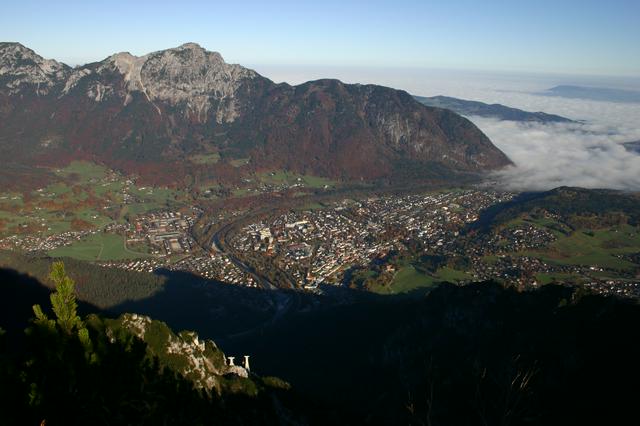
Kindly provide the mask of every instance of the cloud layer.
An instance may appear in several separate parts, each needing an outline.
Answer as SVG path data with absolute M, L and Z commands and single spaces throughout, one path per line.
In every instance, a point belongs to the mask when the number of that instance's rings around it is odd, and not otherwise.
M 583 121 L 584 124 L 549 124 L 510 122 L 477 117 L 469 117 L 493 142 L 511 158 L 515 166 L 494 175 L 500 185 L 513 190 L 546 190 L 561 186 L 576 186 L 588 188 L 605 188 L 640 191 L 640 155 L 628 151 L 621 143 L 640 140 L 640 104 L 604 102 L 533 95 L 532 85 L 523 83 L 519 91 L 517 82 L 510 81 L 507 89 L 498 89 L 493 81 L 491 85 L 480 85 L 468 88 L 458 96 L 490 103 L 499 103 L 529 111 L 540 111 L 560 115 L 571 119 Z
M 625 141 L 640 139 L 640 132 L 635 132 L 610 134 L 610 129 L 599 125 L 556 124 L 552 125 L 530 124 L 472 117 L 473 121 L 489 136 L 492 141 L 513 160 L 516 165 L 493 175 L 501 185 L 511 190 L 546 190 L 561 186 L 578 186 L 588 188 L 607 188 L 629 190 L 640 190 L 640 156 L 627 151 L 620 143 Z
M 621 143 L 640 140 L 640 104 L 628 104 L 547 97 L 515 92 L 494 94 L 497 102 L 532 111 L 542 111 L 556 114 L 577 120 L 584 120 L 584 124 L 548 124 L 508 122 L 476 117 L 469 117 L 502 150 L 513 160 L 516 166 L 497 174 L 498 181 L 507 188 L 517 190 L 546 190 L 561 186 L 578 186 L 588 188 L 605 188 L 640 191 L 640 155 L 628 151 Z

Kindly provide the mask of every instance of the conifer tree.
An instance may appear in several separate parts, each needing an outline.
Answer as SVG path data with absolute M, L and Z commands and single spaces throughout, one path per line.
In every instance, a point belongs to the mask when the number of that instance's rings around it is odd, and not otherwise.
M 82 343 L 86 346 L 90 345 L 89 335 L 88 331 L 80 317 L 77 314 L 77 304 L 75 294 L 75 283 L 66 273 L 63 261 L 53 263 L 50 272 L 49 277 L 55 285 L 55 290 L 50 297 L 53 311 L 56 317 L 56 320 L 49 319 L 44 313 L 39 305 L 34 305 L 33 310 L 36 317 L 36 322 L 53 330 L 57 325 L 65 334 L 70 335 L 75 331 Z

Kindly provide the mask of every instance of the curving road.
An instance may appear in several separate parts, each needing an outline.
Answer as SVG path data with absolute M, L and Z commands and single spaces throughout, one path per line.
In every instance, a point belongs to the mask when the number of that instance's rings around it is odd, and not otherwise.
M 226 242 L 227 237 L 234 227 L 241 219 L 227 224 L 215 232 L 210 241 L 216 245 L 219 251 L 225 254 L 239 269 L 253 277 L 261 288 L 267 290 L 271 290 L 271 300 L 275 309 L 274 314 L 270 320 L 250 329 L 227 336 L 227 338 L 235 338 L 258 332 L 272 325 L 281 320 L 290 312 L 294 312 L 300 307 L 300 294 L 296 291 L 284 291 L 272 283 L 270 279 L 263 275 L 257 270 L 235 255 L 234 252 L 227 247 Z

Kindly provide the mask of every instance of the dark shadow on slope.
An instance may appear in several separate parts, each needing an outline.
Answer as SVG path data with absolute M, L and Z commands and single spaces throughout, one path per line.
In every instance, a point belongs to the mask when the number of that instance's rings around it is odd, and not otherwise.
M 497 216 L 503 212 L 509 209 L 529 201 L 543 198 L 549 194 L 546 192 L 526 192 L 519 194 L 509 201 L 495 204 L 481 211 L 477 220 L 466 226 L 462 231 L 463 235 L 472 232 L 478 232 L 483 233 L 488 231 L 494 223 Z
M 267 325 L 282 321 L 295 312 L 315 310 L 325 306 L 332 306 L 339 303 L 348 303 L 359 298 L 371 298 L 367 294 L 346 289 L 333 289 L 330 295 L 324 296 L 287 290 L 267 290 L 203 279 L 190 273 L 165 270 L 156 272 L 166 279 L 161 289 L 150 297 L 138 300 L 130 300 L 108 308 L 113 315 L 130 312 L 146 315 L 165 322 L 176 330 L 195 330 L 203 337 L 212 339 L 220 344 L 233 335 L 252 335 Z
M 29 275 L 20 273 L 12 269 L 0 268 L 0 291 L 2 295 L 0 299 L 0 327 L 9 332 L 10 336 L 19 338 L 23 335 L 23 331 L 34 317 L 32 306 L 39 303 L 47 315 L 51 313 L 50 295 L 53 290 Z M 87 302 L 78 301 L 78 312 L 82 315 L 101 312 L 99 308 Z
M 249 328 L 268 320 L 273 314 L 274 309 L 272 300 L 264 291 L 242 286 L 225 284 L 200 278 L 190 273 L 164 270 L 157 272 L 166 279 L 160 290 L 150 297 L 138 300 L 130 300 L 107 309 L 115 315 L 127 312 L 133 312 L 166 322 L 173 330 L 196 330 L 201 336 L 214 339 Z
M 425 297 L 387 296 L 339 304 L 336 295 L 325 296 L 331 303 L 313 306 L 323 297 L 315 296 L 296 298 L 296 294 L 275 292 L 197 280 L 190 274 L 167 272 L 163 289 L 146 299 L 124 302 L 110 309 L 109 315 L 124 311 L 146 314 L 169 323 L 175 329 L 192 329 L 207 337 L 226 336 L 222 349 L 228 354 L 251 354 L 252 368 L 259 376 L 274 375 L 289 381 L 303 396 L 331 407 L 337 412 L 355 412 L 360 423 L 459 425 L 478 424 L 625 424 L 624 419 L 634 415 L 635 393 L 630 392 L 640 379 L 636 365 L 640 355 L 640 306 L 631 302 L 595 296 L 585 296 L 568 287 L 546 286 L 537 291 L 521 293 L 490 282 L 460 287 L 444 284 Z M 47 306 L 49 290 L 30 277 L 3 270 L 3 282 L 10 291 L 2 301 L 3 317 L 14 321 L 17 328 L 31 317 L 30 306 L 36 302 Z M 280 293 L 288 297 L 284 313 L 274 321 Z M 238 335 L 237 331 L 249 327 L 250 333 Z M 92 307 L 84 303 L 80 308 L 86 313 Z
M 328 310 L 295 315 L 258 335 L 227 342 L 225 349 L 232 352 L 240 349 L 252 355 L 254 368 L 261 373 L 277 375 L 290 382 L 308 397 L 345 410 L 358 409 L 366 422 L 394 424 L 591 424 L 595 421 L 622 419 L 632 414 L 633 396 L 625 390 L 640 378 L 635 365 L 640 354 L 639 335 L 640 307 L 630 302 L 594 296 L 582 297 L 569 287 L 548 286 L 536 292 L 520 293 L 491 282 L 461 287 L 444 284 L 425 298 L 415 299 L 390 297 L 373 302 L 337 307 Z M 533 375 L 521 389 L 519 381 L 528 374 Z

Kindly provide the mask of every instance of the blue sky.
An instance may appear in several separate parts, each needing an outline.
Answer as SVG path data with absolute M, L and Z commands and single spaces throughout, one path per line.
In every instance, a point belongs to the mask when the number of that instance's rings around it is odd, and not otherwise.
M 193 41 L 208 49 L 221 52 L 227 61 L 251 65 L 304 65 L 460 69 L 579 74 L 640 76 L 640 0 L 589 0 L 483 1 L 457 0 L 333 1 L 184 1 L 180 2 L 112 0 L 108 2 L 4 0 L 0 16 L 0 41 L 20 41 L 44 56 L 73 64 L 95 61 L 120 51 L 142 54 Z

